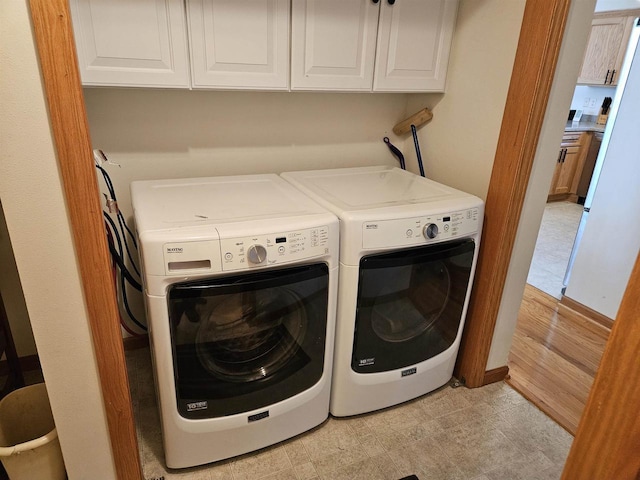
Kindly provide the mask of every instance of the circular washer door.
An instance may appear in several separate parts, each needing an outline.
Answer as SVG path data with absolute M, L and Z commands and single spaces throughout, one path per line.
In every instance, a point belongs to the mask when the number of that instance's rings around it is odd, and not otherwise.
M 242 292 L 229 295 L 211 311 L 208 317 L 201 323 L 196 338 L 196 350 L 199 361 L 208 372 L 220 379 L 233 382 L 249 382 L 270 376 L 289 360 L 303 342 L 307 327 L 307 318 L 304 307 L 296 294 L 284 286 L 265 290 Z

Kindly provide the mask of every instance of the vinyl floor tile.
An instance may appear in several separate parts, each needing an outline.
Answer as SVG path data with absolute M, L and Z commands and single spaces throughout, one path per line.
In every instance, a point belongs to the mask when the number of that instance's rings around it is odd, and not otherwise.
M 174 470 L 165 468 L 159 417 L 155 398 L 148 348 L 126 353 L 129 367 L 135 417 L 142 465 L 145 479 L 154 478 L 204 480 L 338 480 L 346 479 L 395 480 L 414 474 L 421 480 L 496 480 L 507 478 L 518 480 L 558 480 L 573 437 L 561 428 L 503 382 L 476 389 L 443 387 L 418 399 L 377 412 L 346 418 L 330 418 L 318 427 L 277 445 L 231 459 L 188 469 Z
M 520 460 L 507 464 L 501 466 L 493 470 L 489 471 L 486 475 L 490 480 L 526 480 L 532 478 L 540 472 L 551 468 L 554 466 L 553 462 L 546 457 L 542 452 L 538 451 L 526 456 Z
M 531 285 L 559 299 L 561 295 L 562 285 L 566 269 L 579 223 L 583 210 L 583 206 L 570 202 L 552 202 L 546 204 L 527 281 Z
M 237 480 L 251 480 L 284 472 L 289 470 L 293 471 L 292 465 L 286 452 L 284 446 L 279 446 L 271 447 L 261 450 L 254 454 L 241 456 L 231 464 L 231 470 L 233 474 L 233 478 Z
M 414 474 L 421 478 L 436 480 L 460 480 L 468 478 L 451 459 L 446 455 L 437 442 L 432 439 L 427 439 L 390 451 L 389 455 L 393 461 L 398 467 L 402 476 L 406 476 Z
M 464 478 L 472 478 L 488 471 L 497 466 L 511 463 L 522 460 L 524 456 L 524 452 L 508 438 L 503 432 L 496 428 L 470 429 L 464 426 L 450 429 L 435 437 L 438 444 L 449 458 L 464 472 Z

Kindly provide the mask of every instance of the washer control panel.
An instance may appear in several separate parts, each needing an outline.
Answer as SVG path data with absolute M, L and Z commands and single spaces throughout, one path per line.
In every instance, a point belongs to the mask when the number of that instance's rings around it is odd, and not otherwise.
M 472 208 L 460 211 L 440 213 L 426 216 L 399 219 L 363 222 L 363 248 L 368 249 L 419 245 L 427 243 L 444 241 L 476 233 L 480 224 L 480 208 Z
M 222 270 L 226 271 L 247 269 L 253 267 L 287 263 L 312 257 L 318 257 L 329 253 L 329 232 L 328 227 L 323 226 L 315 228 L 278 233 L 226 239 L 220 239 L 220 248 L 222 259 Z

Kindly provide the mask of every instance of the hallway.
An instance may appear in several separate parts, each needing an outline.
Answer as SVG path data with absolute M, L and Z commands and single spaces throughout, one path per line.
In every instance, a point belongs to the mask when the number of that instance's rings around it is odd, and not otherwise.
M 575 433 L 609 335 L 610 330 L 580 314 L 558 303 L 557 299 L 527 283 L 518 317 L 518 321 L 508 361 L 510 379 L 506 382 L 519 392 L 572 434 Z

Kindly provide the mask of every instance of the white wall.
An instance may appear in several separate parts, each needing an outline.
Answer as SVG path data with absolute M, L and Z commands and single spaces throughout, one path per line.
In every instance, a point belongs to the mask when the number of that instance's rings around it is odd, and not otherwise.
M 488 370 L 506 365 L 528 272 L 530 265 L 554 168 L 558 149 L 566 122 L 568 111 L 590 28 L 595 0 L 584 0 L 571 3 L 569 16 L 546 111 L 525 200 L 499 311 L 487 366 Z
M 640 138 L 638 134 L 638 115 L 637 108 L 640 103 L 640 48 L 637 48 L 631 64 L 626 86 L 620 85 L 618 94 L 614 100 L 611 111 L 613 127 L 606 129 L 598 161 L 602 166 L 580 243 L 578 247 L 566 292 L 566 296 L 610 318 L 615 319 L 640 247 L 640 224 L 637 220 L 640 207 L 640 167 L 639 162 Z
M 640 8 L 640 0 L 597 0 L 595 8 L 595 12 L 613 11 L 618 10 L 633 9 Z
M 0 1 L 0 128 L 0 196 L 33 331 L 70 480 L 91 478 L 115 479 L 112 454 L 108 438 L 104 408 L 97 375 L 93 349 L 65 205 L 47 115 L 26 0 Z
M 460 3 L 450 59 L 445 94 L 411 95 L 408 104 L 409 114 L 428 106 L 434 115 L 431 122 L 421 127 L 418 133 L 421 151 L 427 177 L 481 197 L 486 198 L 492 168 L 525 5 L 525 0 L 510 1 L 493 0 L 489 1 L 464 1 Z M 403 146 L 409 169 L 417 173 L 416 157 L 412 138 L 410 133 Z
M 616 87 L 598 87 L 579 85 L 575 87 L 573 98 L 569 109 L 582 110 L 584 115 L 598 115 L 604 99 L 606 96 L 613 98 L 616 91 Z
M 405 116 L 407 96 L 402 94 L 360 94 L 193 91 L 146 89 L 86 88 L 85 98 L 93 146 L 103 150 L 110 160 L 121 166 L 105 165 L 115 184 L 120 207 L 127 218 L 131 212 L 129 186 L 132 180 L 260 173 L 279 173 L 286 170 L 302 170 L 383 164 L 395 165 L 396 161 L 381 139 L 385 136 L 397 141 L 390 129 Z

